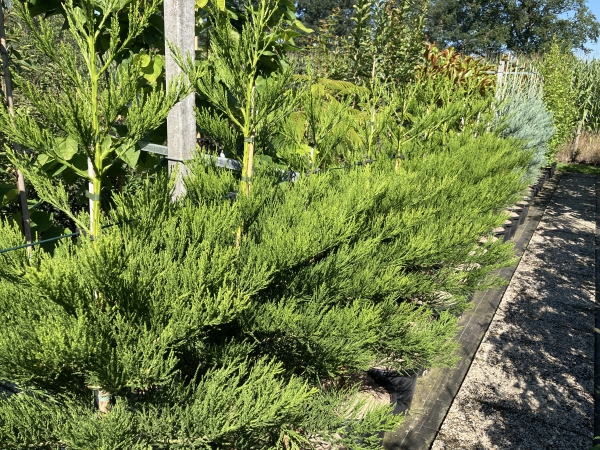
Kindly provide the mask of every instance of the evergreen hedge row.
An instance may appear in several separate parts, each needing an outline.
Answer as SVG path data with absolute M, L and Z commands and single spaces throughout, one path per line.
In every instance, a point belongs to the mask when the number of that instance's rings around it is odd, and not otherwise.
M 378 439 L 368 433 L 394 428 L 402 418 L 388 415 L 389 408 L 376 407 L 366 414 L 363 400 L 351 400 L 357 389 L 348 380 L 374 366 L 389 366 L 403 372 L 455 363 L 457 319 L 471 292 L 495 280 L 486 277 L 492 270 L 514 261 L 510 244 L 478 240 L 504 221 L 503 209 L 524 187 L 522 172 L 529 154 L 519 151 L 519 143 L 487 133 L 475 139 L 471 134 L 452 135 L 445 150 L 407 159 L 398 171 L 386 160 L 371 165 L 301 177 L 297 184 L 281 183 L 279 174 L 265 170 L 255 177 L 250 195 L 231 200 L 226 196 L 240 184 L 233 174 L 197 163 L 186 182 L 188 197 L 173 204 L 166 180 L 148 184 L 134 197 L 119 197 L 109 221 L 120 224 L 96 239 L 60 243 L 53 256 L 37 252 L 31 261 L 24 250 L 4 254 L 0 290 L 0 374 L 22 393 L 2 396 L 0 403 L 0 434 L 3 447 L 84 448 L 273 448 L 294 445 L 308 449 L 317 442 L 333 442 L 348 448 L 378 448 Z M 110 413 L 98 421 L 89 387 L 98 386 L 114 394 L 116 401 Z M 0 244 L 5 247 L 22 242 L 18 230 L 3 223 Z
M 137 190 L 109 194 L 105 214 L 95 216 L 102 233 L 59 242 L 53 252 L 17 250 L 0 254 L 0 446 L 4 448 L 91 449 L 236 449 L 381 448 L 377 432 L 396 429 L 404 418 L 390 414 L 393 406 L 372 404 L 361 391 L 361 381 L 371 367 L 388 367 L 406 375 L 437 366 L 452 366 L 457 360 L 457 321 L 473 292 L 501 283 L 492 271 L 515 262 L 511 245 L 491 239 L 491 231 L 506 220 L 505 209 L 523 197 L 534 152 L 523 151 L 528 144 L 542 149 L 544 141 L 532 145 L 520 121 L 489 130 L 495 95 L 485 71 L 476 79 L 452 75 L 452 64 L 402 87 L 376 77 L 358 83 L 294 76 L 263 44 L 276 6 L 264 1 L 238 23 L 215 9 L 208 21 L 217 28 L 210 58 L 196 66 L 180 61 L 198 93 L 197 120 L 201 133 L 244 161 L 244 176 L 210 166 L 201 157 L 190 164 L 185 196 L 173 202 L 172 183 L 165 174 L 147 178 Z M 58 125 L 67 119 L 82 137 L 97 143 L 97 133 L 88 131 L 86 111 L 73 109 L 73 118 L 47 114 L 39 127 L 24 110 L 15 121 L 6 109 L 0 116 L 12 139 L 43 155 L 58 155 L 52 139 L 64 139 Z M 34 161 L 12 153 L 12 161 L 26 172 L 41 198 L 85 226 L 90 217 L 72 208 L 63 176 L 44 172 Z M 99 162 L 119 163 L 113 120 L 99 108 L 95 117 L 107 139 L 97 146 Z M 0 222 L 0 249 L 24 243 L 19 228 L 9 222 Z M 88 141 L 72 139 L 65 158 L 74 152 L 85 162 Z M 95 406 L 94 393 L 113 396 L 108 413 Z M 296 183 L 282 181 L 281 166 L 301 172 Z M 107 98 L 118 98 L 119 77 L 105 85 Z M 150 113 L 123 108 L 127 122 Z M 229 40 L 242 28 L 235 45 L 218 47 L 219 39 Z M 250 149 L 257 154 L 252 173 L 248 166 Z M 94 3 L 86 1 L 88 17 L 95 18 Z M 250 47 L 256 54 L 247 65 L 243 56 Z M 270 63 L 268 71 L 258 63 L 265 55 Z M 64 99 L 60 111 L 76 103 Z M 150 131 L 139 125 L 135 137 Z M 91 62 L 99 48 L 90 46 Z M 163 88 L 152 86 L 159 99 Z M 121 7 L 113 3 L 115 18 Z M 69 13 L 81 22 L 74 8 Z

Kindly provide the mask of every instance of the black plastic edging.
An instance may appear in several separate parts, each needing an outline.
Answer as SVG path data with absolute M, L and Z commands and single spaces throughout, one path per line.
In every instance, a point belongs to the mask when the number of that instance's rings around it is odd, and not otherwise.
M 413 402 L 413 407 L 417 412 L 408 415 L 404 424 L 395 432 L 386 434 L 383 447 L 387 450 L 425 450 L 432 446 L 456 395 L 459 391 L 486 332 L 504 295 L 507 286 L 497 290 L 489 290 L 485 292 L 478 292 L 475 297 L 479 299 L 476 308 L 466 312 L 461 323 L 463 330 L 460 335 L 462 360 L 455 369 L 435 369 L 421 379 L 422 384 L 419 402 Z M 524 253 L 560 181 L 561 174 L 557 173 L 544 187 L 536 198 L 531 201 L 528 217 L 518 232 L 514 247 L 519 257 Z M 514 266 L 500 270 L 500 275 L 510 283 L 519 263 Z M 424 405 L 419 405 L 422 398 Z M 486 323 L 481 323 L 484 318 Z
M 594 437 L 600 437 L 600 177 L 596 177 L 595 182 L 596 205 L 595 218 L 596 222 L 595 235 L 595 315 L 594 338 L 594 344 L 595 348 L 594 353 Z M 600 439 L 594 440 L 594 444 L 600 444 Z

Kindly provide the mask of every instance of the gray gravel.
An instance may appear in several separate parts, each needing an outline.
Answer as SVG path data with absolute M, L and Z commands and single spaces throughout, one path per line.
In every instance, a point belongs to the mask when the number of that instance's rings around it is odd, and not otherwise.
M 595 261 L 595 178 L 568 174 L 564 174 L 515 273 L 453 404 L 432 447 L 436 450 L 463 449 L 520 449 L 589 450 L 593 436 L 593 400 Z

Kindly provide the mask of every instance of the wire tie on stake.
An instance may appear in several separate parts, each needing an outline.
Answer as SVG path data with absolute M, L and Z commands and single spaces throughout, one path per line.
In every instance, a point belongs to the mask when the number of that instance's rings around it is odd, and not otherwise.
M 249 143 L 253 143 L 254 141 L 254 137 L 252 136 L 248 137 L 244 137 L 244 142 Z
M 92 193 L 86 190 L 85 192 L 85 196 L 89 199 L 93 201 L 100 201 L 101 197 L 99 193 Z
M 98 398 L 99 401 L 102 402 L 108 402 L 112 399 L 112 395 L 103 391 L 99 391 Z

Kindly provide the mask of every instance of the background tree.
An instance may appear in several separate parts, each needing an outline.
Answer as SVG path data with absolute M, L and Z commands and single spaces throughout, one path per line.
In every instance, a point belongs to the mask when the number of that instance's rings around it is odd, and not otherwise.
M 589 41 L 597 41 L 600 31 L 600 25 L 595 16 L 585 4 L 585 0 L 476 0 L 461 1 L 457 0 L 432 0 L 428 16 L 427 32 L 429 39 L 440 44 L 455 46 L 459 51 L 485 53 L 507 49 L 526 53 L 537 52 L 549 46 L 554 35 L 572 49 L 586 50 L 585 43 Z
M 350 18 L 353 12 L 353 8 L 354 0 L 301 0 L 297 2 L 297 14 L 304 24 L 316 31 L 321 23 L 329 18 L 334 12 L 340 15 L 341 20 L 338 23 L 335 31 L 337 35 L 341 35 L 345 36 L 349 34 L 352 26 Z

